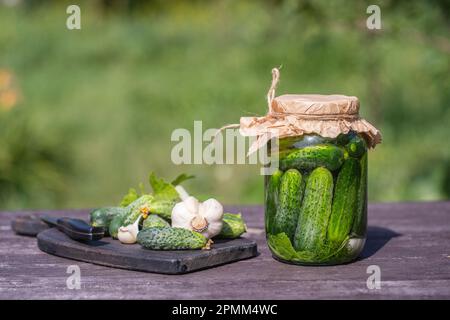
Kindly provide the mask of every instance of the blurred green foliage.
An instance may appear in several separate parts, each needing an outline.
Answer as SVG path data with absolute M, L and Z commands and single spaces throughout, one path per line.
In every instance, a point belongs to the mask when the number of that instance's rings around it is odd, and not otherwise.
M 11 7 L 0 4 L 0 67 L 13 73 L 21 98 L 14 107 L 0 109 L 0 209 L 26 208 L 87 207 L 116 204 L 130 187 L 144 181 L 151 170 L 170 179 L 182 172 L 194 173 L 197 178 L 185 184 L 192 194 L 214 196 L 226 203 L 262 203 L 263 180 L 259 173 L 259 166 L 189 165 L 175 166 L 170 162 L 171 132 L 176 128 L 193 129 L 193 120 L 203 120 L 203 128 L 212 128 L 235 122 L 243 115 L 263 115 L 266 111 L 265 94 L 270 81 L 271 67 L 283 65 L 278 93 L 339 93 L 359 96 L 363 116 L 383 132 L 383 143 L 370 153 L 369 176 L 369 193 L 371 201 L 394 201 L 444 199 L 450 197 L 450 149 L 447 144 L 450 133 L 450 68 L 449 7 L 446 1 L 376 1 L 381 8 L 382 30 L 372 32 L 366 28 L 367 7 L 372 1 L 272 1 L 81 1 L 82 30 L 70 31 L 65 28 L 67 1 L 25 1 Z

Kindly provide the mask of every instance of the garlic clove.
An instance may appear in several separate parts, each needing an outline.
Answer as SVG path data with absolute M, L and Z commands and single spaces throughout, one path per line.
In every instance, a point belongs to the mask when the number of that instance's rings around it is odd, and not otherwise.
M 211 238 L 219 234 L 223 226 L 223 206 L 215 199 L 211 198 L 200 204 L 199 211 L 199 215 L 205 218 L 208 223 L 208 228 L 201 233 L 207 238 Z
M 220 202 L 219 202 L 215 199 L 212 198 L 207 200 L 202 203 L 201 204 L 199 208 L 199 214 L 204 217 L 209 221 L 218 220 L 218 219 L 222 220 L 223 216 L 223 207 Z
M 128 226 L 126 227 L 120 227 L 118 233 L 118 238 L 121 243 L 128 244 L 132 244 L 136 242 L 136 240 L 135 238 L 129 229 Z
M 187 210 L 184 202 L 180 202 L 176 204 L 172 210 L 171 219 L 172 224 L 170 225 L 173 227 L 179 227 L 191 230 L 189 227 L 190 226 L 190 222 L 195 216 L 196 215 Z
M 127 226 L 123 226 L 119 228 L 118 233 L 118 240 L 122 243 L 127 244 L 131 244 L 136 243 L 137 237 L 137 235 L 139 231 L 139 224 L 141 216 L 139 216 L 134 223 Z
M 193 214 L 197 214 L 199 210 L 200 204 L 200 202 L 195 198 L 191 196 L 190 196 L 183 201 L 187 210 L 191 213 Z

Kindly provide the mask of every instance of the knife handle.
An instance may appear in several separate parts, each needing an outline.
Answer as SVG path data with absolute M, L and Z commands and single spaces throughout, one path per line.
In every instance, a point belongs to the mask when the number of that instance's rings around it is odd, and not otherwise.
M 86 222 L 80 219 L 77 219 L 64 217 L 57 219 L 57 227 L 60 231 L 64 233 L 74 240 L 85 241 L 99 240 L 103 238 L 105 229 L 102 227 L 94 227 L 90 225 Z

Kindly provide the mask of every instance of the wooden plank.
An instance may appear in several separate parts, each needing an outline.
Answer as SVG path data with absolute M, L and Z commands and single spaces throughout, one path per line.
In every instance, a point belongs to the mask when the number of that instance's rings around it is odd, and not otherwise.
M 14 232 L 20 235 L 32 236 L 36 236 L 40 232 L 50 228 L 50 227 L 38 217 L 33 215 L 27 215 L 25 216 L 20 216 L 12 220 L 11 225 Z
M 110 268 L 81 262 L 77 262 L 43 253 L 37 248 L 36 239 L 15 235 L 10 228 L 11 219 L 19 214 L 41 213 L 39 212 L 0 212 L 0 298 L 7 299 L 159 299 L 321 299 L 329 298 L 344 299 L 397 299 L 450 298 L 450 202 L 429 202 L 422 203 L 370 204 L 369 209 L 369 233 L 365 248 L 360 259 L 351 264 L 328 267 L 302 267 L 280 263 L 272 258 L 266 245 L 263 227 L 263 211 L 261 207 L 229 207 L 225 209 L 231 212 L 242 211 L 250 230 L 244 237 L 256 240 L 261 255 L 255 258 L 183 275 L 166 275 L 146 273 Z M 81 290 L 71 290 L 66 287 L 67 266 L 77 264 L 81 270 Z M 366 284 L 369 275 L 366 268 L 375 264 L 381 268 L 381 289 L 368 289 Z M 87 210 L 52 211 L 55 215 L 87 218 Z

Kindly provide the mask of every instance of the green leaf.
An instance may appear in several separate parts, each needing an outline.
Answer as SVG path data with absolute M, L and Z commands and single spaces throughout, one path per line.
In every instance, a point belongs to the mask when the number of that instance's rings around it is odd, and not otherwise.
M 161 213 L 165 215 L 170 217 L 170 213 L 168 213 L 169 208 L 173 207 L 175 202 L 179 201 L 179 196 L 174 186 L 179 184 L 182 182 L 192 178 L 195 176 L 184 174 L 182 174 L 175 178 L 175 180 L 171 183 L 164 181 L 164 179 L 157 177 L 152 171 L 149 176 L 149 182 L 152 188 L 154 195 L 154 199 L 153 203 L 155 207 L 162 211 Z M 140 182 L 139 186 L 140 194 L 134 188 L 130 188 L 127 194 L 123 198 L 120 204 L 123 207 L 127 206 L 140 197 L 147 194 L 144 184 Z
M 269 247 L 274 251 L 276 255 L 285 260 L 292 261 L 304 262 L 313 261 L 316 259 L 316 254 L 311 252 L 305 251 L 296 251 L 293 247 L 291 242 L 288 236 L 284 232 L 274 235 L 269 234 L 269 238 L 268 243 Z
M 184 173 L 179 175 L 170 183 L 174 186 L 176 186 L 187 180 L 192 179 L 196 176 L 192 175 L 188 175 Z
M 141 194 L 142 195 L 146 194 L 144 183 L 140 182 L 142 183 L 139 183 L 139 187 Z
M 121 208 L 122 207 L 126 207 L 127 206 L 134 201 L 139 198 L 139 196 L 135 188 L 130 188 L 128 192 L 123 198 L 120 203 Z
M 149 182 L 153 190 L 153 192 L 156 198 L 163 200 L 175 200 L 179 199 L 179 197 L 178 193 L 175 188 L 172 184 L 165 181 L 161 178 L 158 178 L 152 171 L 149 176 Z
M 287 235 L 283 232 L 275 235 L 269 234 L 268 243 L 269 247 L 276 253 L 276 255 L 283 259 L 288 260 L 293 260 L 298 258 L 297 252 L 296 251 L 293 247 L 291 242 Z
M 272 251 L 279 257 L 283 259 L 288 261 L 299 262 L 308 262 L 319 263 L 324 261 L 328 261 L 330 258 L 339 259 L 343 258 L 345 259 L 348 254 L 346 248 L 349 238 L 348 236 L 339 247 L 331 247 L 325 246 L 316 252 L 304 251 L 296 251 L 293 247 L 291 242 L 287 235 L 283 232 L 275 235 L 269 234 L 268 240 L 268 244 Z

